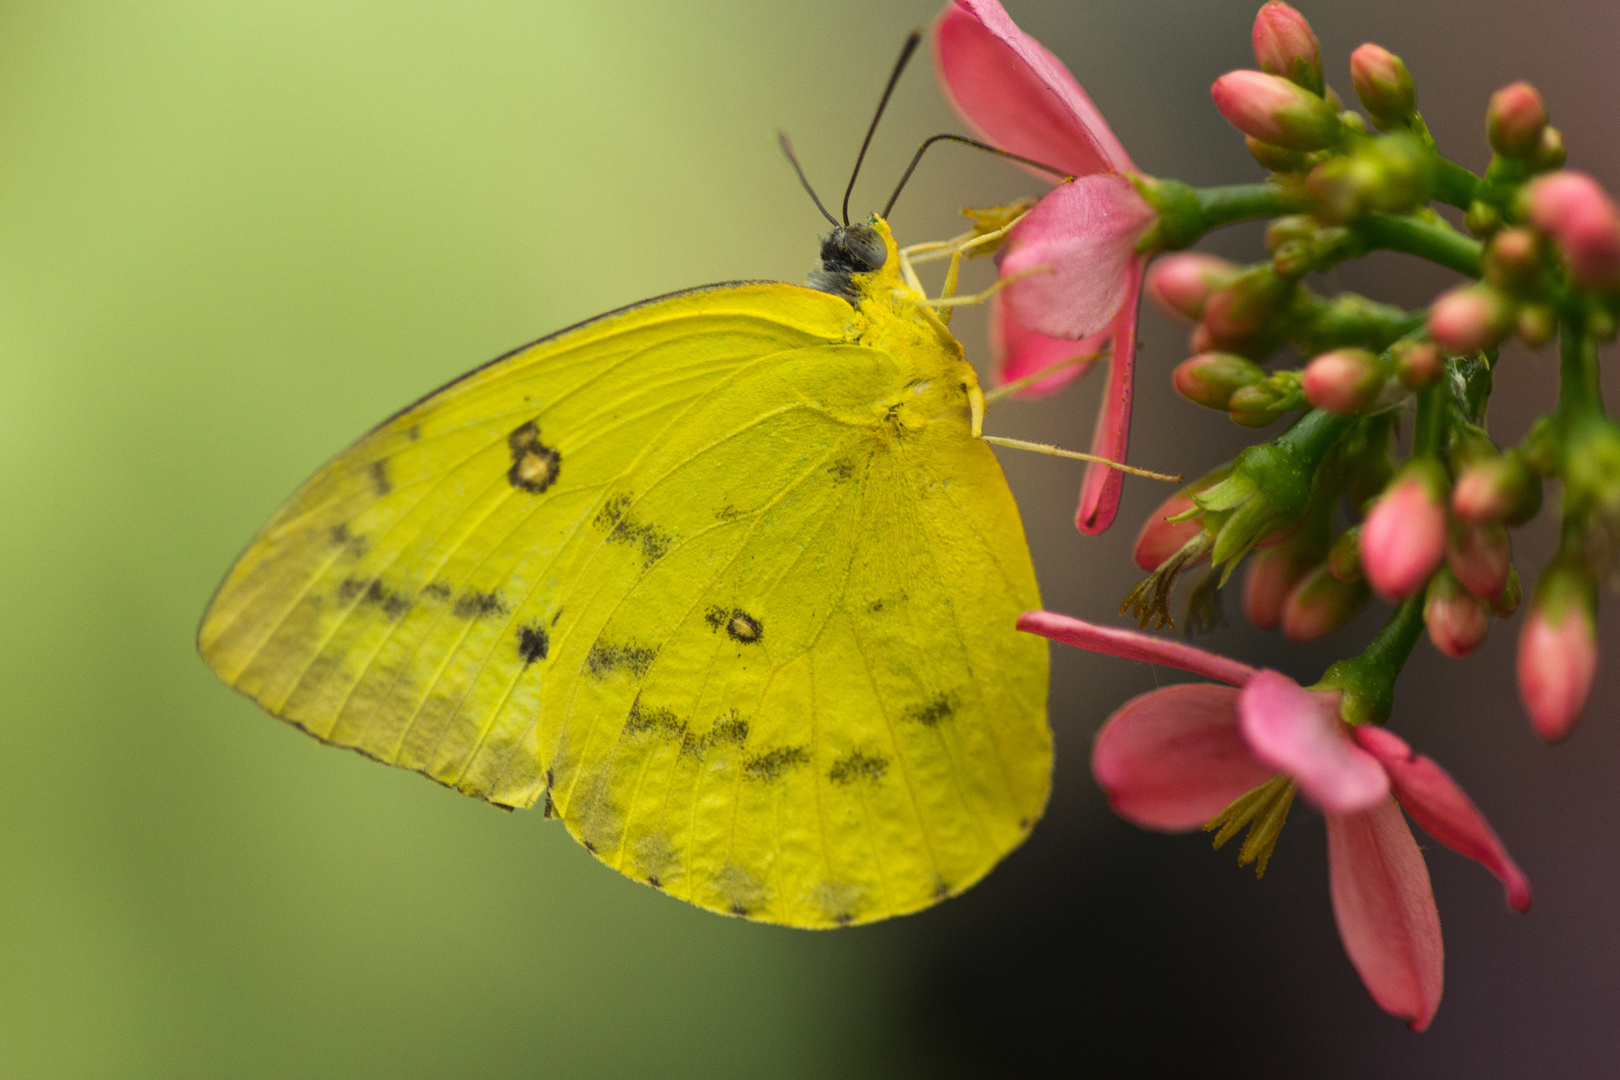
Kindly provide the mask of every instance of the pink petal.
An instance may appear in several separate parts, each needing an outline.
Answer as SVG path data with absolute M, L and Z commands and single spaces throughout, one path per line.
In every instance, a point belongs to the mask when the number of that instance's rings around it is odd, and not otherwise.
M 1337 695 L 1314 694 L 1280 673 L 1261 670 L 1244 687 L 1240 704 L 1242 730 L 1256 756 L 1276 769 L 1292 775 L 1309 801 L 1328 813 L 1351 814 L 1366 811 L 1389 796 L 1389 780 L 1378 761 L 1349 738 L 1337 714 Z
M 1200 827 L 1240 796 L 1276 774 L 1251 754 L 1238 727 L 1237 689 L 1200 683 L 1171 686 L 1140 695 L 1118 710 L 1099 731 L 1093 748 L 1093 773 L 1116 813 L 1141 826 L 1166 830 L 1185 830 Z
M 1098 174 L 1067 183 L 1046 194 L 1013 228 L 998 259 L 1002 278 L 1025 272 L 1031 275 L 1006 287 L 1007 310 L 1024 326 L 1049 336 L 1079 340 L 1105 329 L 1120 310 L 1143 263 L 1136 251 L 1136 243 L 1156 215 L 1125 178 L 1112 174 Z
M 1139 259 L 1133 268 L 1125 302 L 1115 317 L 1108 378 L 1091 447 L 1092 454 L 1123 462 L 1127 455 L 1133 384 L 1134 354 L 1136 342 L 1136 314 L 1144 263 Z M 1106 530 L 1116 516 L 1124 475 L 1118 470 L 1091 462 L 1086 468 L 1076 520 L 1077 528 L 1084 534 L 1096 535 Z
M 1347 953 L 1374 1002 L 1390 1013 L 1408 1018 L 1413 1031 L 1423 1031 L 1434 1017 L 1443 989 L 1443 948 L 1438 915 L 1427 870 L 1416 843 L 1395 801 L 1387 798 L 1369 812 L 1347 815 L 1327 814 L 1331 892 L 1337 926 Z
M 1529 883 L 1482 814 L 1450 776 L 1430 758 L 1414 754 L 1405 741 L 1383 728 L 1363 725 L 1353 729 L 1353 737 L 1385 767 L 1395 797 L 1412 818 L 1438 841 L 1455 851 L 1484 865 L 1504 883 L 1509 907 L 1521 913 L 1529 909 L 1532 895 Z
M 1256 668 L 1184 643 L 1124 629 L 1100 626 L 1067 616 L 1045 611 L 1031 611 L 1019 615 L 1017 629 L 1089 651 L 1176 668 L 1241 687 L 1258 674 Z
M 935 24 L 933 38 L 935 66 L 945 94 L 970 125 L 989 142 L 1001 148 L 1081 176 L 1104 171 L 1134 171 L 1134 165 L 1095 106 L 1060 61 L 1017 27 L 996 0 L 959 0 L 947 6 Z
M 1107 343 L 1108 331 L 1077 341 L 1047 337 L 1026 328 L 1007 315 L 1003 308 L 1003 296 L 998 294 L 991 298 L 989 314 L 994 383 L 999 386 L 1027 376 L 1069 359 L 1079 357 L 1096 357 Z M 1039 398 L 1057 392 L 1090 370 L 1092 359 L 1065 367 L 1019 391 L 1014 396 L 1022 398 Z

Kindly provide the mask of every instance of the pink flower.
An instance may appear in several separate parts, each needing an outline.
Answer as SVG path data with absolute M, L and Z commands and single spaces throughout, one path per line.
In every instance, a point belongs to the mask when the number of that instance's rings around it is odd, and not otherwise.
M 1568 261 L 1571 275 L 1578 286 L 1612 292 L 1620 290 L 1620 212 L 1604 190 L 1588 175 L 1572 171 L 1559 171 L 1537 179 L 1527 189 L 1528 216 L 1533 225 L 1556 238 Z
M 1117 813 L 1142 826 L 1175 832 L 1201 827 L 1257 787 L 1285 775 L 1327 818 L 1331 895 L 1340 935 L 1352 963 L 1377 1004 L 1422 1031 L 1434 1016 L 1443 987 L 1443 946 L 1427 870 L 1401 807 L 1439 842 L 1487 867 L 1504 883 L 1509 907 L 1524 912 L 1531 903 L 1530 885 L 1474 804 L 1439 766 L 1384 729 L 1366 726 L 1350 728 L 1338 718 L 1338 693 L 1307 690 L 1278 672 L 1262 671 L 1182 643 L 1090 624 L 1049 612 L 1026 612 L 1018 628 L 1084 649 L 1188 670 L 1231 685 L 1181 684 L 1141 694 L 1113 714 L 1095 738 L 1092 770 Z
M 1069 171 L 1076 179 L 1050 192 L 1010 233 L 999 259 L 1002 276 L 1048 267 L 1007 287 L 993 316 L 998 383 L 1022 377 L 1067 356 L 1096 352 L 1106 338 L 1112 340 L 1109 381 L 1091 450 L 1095 455 L 1123 461 L 1128 445 L 1137 304 L 1145 261 L 1135 245 L 1156 217 L 1125 176 L 1136 168 L 1090 99 L 1058 59 L 1017 28 L 996 0 L 953 0 L 936 21 L 933 37 L 937 70 L 947 97 L 975 131 L 998 147 Z M 1088 466 L 1076 521 L 1081 531 L 1094 534 L 1104 531 L 1115 517 L 1123 476 L 1119 471 L 1095 464 Z M 1037 384 L 1041 391 L 1057 390 L 1086 369 L 1078 365 Z

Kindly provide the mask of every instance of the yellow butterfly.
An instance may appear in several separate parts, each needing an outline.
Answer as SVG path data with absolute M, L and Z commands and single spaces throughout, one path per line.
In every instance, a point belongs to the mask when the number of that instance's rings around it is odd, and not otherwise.
M 970 886 L 1025 837 L 1048 799 L 1047 643 L 1013 629 L 1018 613 L 1042 606 L 1019 516 L 997 460 L 979 434 L 985 399 L 958 343 L 918 289 L 884 219 L 834 228 L 806 285 L 742 281 L 701 287 L 623 308 L 519 348 L 403 409 L 320 470 L 271 520 L 228 574 L 200 625 L 199 651 L 224 681 L 310 734 L 506 807 L 542 806 L 609 867 L 707 909 L 795 926 L 834 927 L 916 911 Z

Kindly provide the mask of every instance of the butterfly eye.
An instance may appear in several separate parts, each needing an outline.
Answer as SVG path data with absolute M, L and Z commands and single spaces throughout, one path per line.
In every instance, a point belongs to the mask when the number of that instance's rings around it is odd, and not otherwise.
M 887 257 L 887 248 L 882 238 L 875 229 L 865 225 L 853 225 L 846 229 L 842 246 L 847 260 L 859 271 L 876 271 L 885 264 Z

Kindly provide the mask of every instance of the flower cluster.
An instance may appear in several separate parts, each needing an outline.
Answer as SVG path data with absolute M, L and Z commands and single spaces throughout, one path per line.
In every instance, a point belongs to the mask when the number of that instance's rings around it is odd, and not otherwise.
M 1596 350 L 1620 329 L 1620 210 L 1594 178 L 1565 168 L 1566 146 L 1536 88 L 1518 81 L 1492 95 L 1484 116 L 1492 163 L 1478 176 L 1443 155 L 1417 107 L 1416 82 L 1398 55 L 1364 43 L 1348 59 L 1358 112 L 1327 86 L 1320 44 L 1304 16 L 1281 0 L 1264 3 L 1252 28 L 1257 69 L 1227 72 L 1212 85 L 1214 104 L 1269 175 L 1260 183 L 1206 189 L 1140 174 L 1072 75 L 990 0 L 953 0 L 935 26 L 936 64 L 948 96 L 971 125 L 998 147 L 1072 172 L 1016 225 L 998 257 L 1004 287 L 994 323 L 997 380 L 1012 381 L 1112 342 L 1109 383 L 1093 451 L 1119 461 L 1127 447 L 1138 292 L 1192 324 L 1188 358 L 1169 374 L 1177 394 L 1249 428 L 1283 427 L 1173 495 L 1143 526 L 1133 555 L 1147 576 L 1124 600 L 1142 628 L 1170 626 L 1174 587 L 1188 568 L 1211 565 L 1189 597 L 1188 629 L 1208 624 L 1232 570 L 1247 561 L 1242 607 L 1253 624 L 1304 642 L 1333 633 L 1376 598 L 1395 606 L 1384 629 L 1366 650 L 1332 665 L 1313 688 L 1169 640 L 1035 611 L 1020 628 L 1087 649 L 1179 667 L 1230 684 L 1173 686 L 1122 706 L 1097 736 L 1093 770 L 1118 813 L 1151 829 L 1209 828 L 1219 845 L 1247 827 L 1239 861 L 1264 868 L 1296 792 L 1327 815 L 1333 904 L 1347 952 L 1376 1002 L 1422 1029 L 1433 1015 L 1442 986 L 1439 924 L 1424 866 L 1401 811 L 1445 845 L 1485 864 L 1506 883 L 1511 908 L 1527 909 L 1530 888 L 1480 814 L 1443 771 L 1383 728 L 1394 710 L 1394 681 L 1424 631 L 1443 655 L 1464 658 L 1522 604 L 1510 533 L 1541 512 L 1544 482 L 1557 485 L 1561 545 L 1538 577 L 1519 628 L 1518 681 L 1532 728 L 1548 742 L 1565 738 L 1586 706 L 1597 670 L 1596 595 L 1620 553 L 1620 430 L 1602 404 Z M 1511 338 L 1534 350 L 1557 342 L 1559 402 L 1517 445 L 1498 445 L 1485 421 L 1500 346 Z M 1466 280 L 1415 311 L 1347 291 L 1325 296 L 1307 278 L 1382 249 L 1432 261 Z M 1246 266 L 1187 249 L 1215 227 L 1268 218 L 1265 256 Z M 1115 517 L 1121 473 L 1095 465 L 1085 481 L 1078 524 L 1099 533 Z M 1053 393 L 1083 368 L 1072 365 L 1029 388 Z M 1435 211 L 1437 204 L 1460 211 L 1462 230 Z

